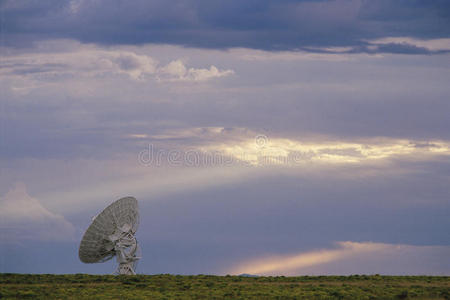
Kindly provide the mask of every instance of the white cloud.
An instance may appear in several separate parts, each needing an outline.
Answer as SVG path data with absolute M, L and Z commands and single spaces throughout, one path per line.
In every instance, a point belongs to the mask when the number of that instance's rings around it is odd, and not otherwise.
M 199 81 L 203 81 L 211 79 L 211 78 L 222 77 L 230 75 L 234 73 L 234 71 L 230 70 L 221 70 L 217 69 L 214 65 L 211 65 L 209 69 L 199 69 L 191 68 L 189 69 L 187 78 L 190 80 Z
M 390 159 L 397 157 L 416 157 L 420 159 L 427 159 L 433 156 L 450 155 L 450 143 L 447 141 L 422 141 L 403 139 L 395 139 L 385 138 L 347 141 L 333 140 L 325 140 L 320 141 L 308 140 L 300 140 L 284 138 L 273 138 L 262 135 L 260 136 L 256 135 L 238 142 L 214 144 L 208 145 L 204 148 L 210 151 L 219 151 L 231 156 L 238 160 L 247 162 L 253 165 L 275 164 L 286 165 L 290 164 L 295 165 L 306 162 L 332 164 L 352 164 L 378 160 L 379 161 Z
M 325 249 L 290 255 L 280 255 L 253 259 L 240 263 L 226 273 L 235 274 L 245 273 L 263 275 L 293 275 L 308 274 L 312 275 L 321 274 L 372 274 L 376 273 L 389 274 L 433 274 L 446 275 L 450 274 L 450 263 L 444 263 L 450 254 L 450 246 L 418 246 L 412 245 L 346 241 L 336 243 L 337 247 L 333 249 Z
M 82 46 L 72 50 L 68 50 L 55 53 L 49 52 L 30 54 L 9 55 L 3 58 L 1 72 L 5 76 L 16 78 L 26 78 L 30 80 L 41 81 L 63 80 L 67 78 L 80 77 L 101 77 L 120 74 L 125 74 L 134 79 L 143 79 L 145 75 L 154 74 L 156 71 L 157 61 L 147 55 L 139 55 L 130 51 L 112 50 L 106 50 L 90 46 Z
M 187 70 L 184 64 L 181 60 L 175 60 L 173 61 L 172 61 L 167 65 L 159 70 L 163 73 L 165 73 L 174 76 L 178 78 L 182 78 L 186 76 Z
M 413 45 L 417 47 L 422 47 L 432 51 L 446 50 L 450 50 L 450 38 L 435 39 L 431 39 L 425 40 L 407 37 L 387 37 L 383 38 L 374 40 L 369 40 L 369 42 L 375 45 L 380 44 L 388 44 L 392 43 L 399 44 L 404 44 Z
M 40 240 L 64 240 L 73 238 L 75 230 L 72 224 L 65 220 L 63 216 L 58 214 L 53 213 L 46 209 L 39 201 L 28 194 L 24 183 L 17 183 L 15 187 L 6 193 L 0 200 L 0 230 L 5 242 L 27 239 Z
M 345 140 L 337 140 L 331 137 L 322 136 L 303 138 L 289 138 L 274 136 L 267 136 L 246 128 L 202 127 L 189 127 L 191 128 L 168 129 L 154 135 L 130 134 L 129 137 L 136 138 L 146 138 L 161 147 L 178 147 L 213 153 L 220 153 L 228 157 L 232 157 L 234 162 L 244 162 L 253 166 L 266 165 L 300 165 L 304 163 L 331 164 L 360 164 L 366 162 L 382 161 L 402 157 L 414 157 L 415 159 L 426 160 L 436 156 L 450 156 L 450 142 L 445 140 L 421 140 L 386 138 L 380 138 Z M 172 144 L 172 140 L 178 140 L 177 145 Z M 164 144 L 165 140 L 169 144 Z
M 141 81 L 149 80 L 160 81 L 205 81 L 215 78 L 227 76 L 234 73 L 232 70 L 219 70 L 216 66 L 212 65 L 207 69 L 191 67 L 187 68 L 183 62 L 179 59 L 174 60 L 165 66 L 160 66 L 158 60 L 141 49 L 111 48 L 106 48 L 93 45 L 77 43 L 69 40 L 55 40 L 42 42 L 37 45 L 34 53 L 16 53 L 7 48 L 1 49 L 5 54 L 0 65 L 0 73 L 4 80 L 13 80 L 11 88 L 16 91 L 26 89 L 32 89 L 36 86 L 42 86 L 42 83 L 57 83 L 64 80 L 69 81 L 82 78 L 96 78 L 101 79 L 121 75 L 125 75 L 134 80 Z
M 159 69 L 160 75 L 160 80 L 177 81 L 206 81 L 215 78 L 224 77 L 235 73 L 233 70 L 219 70 L 215 65 L 211 65 L 209 69 L 201 68 L 186 68 L 185 64 L 180 60 L 174 60 L 164 67 Z

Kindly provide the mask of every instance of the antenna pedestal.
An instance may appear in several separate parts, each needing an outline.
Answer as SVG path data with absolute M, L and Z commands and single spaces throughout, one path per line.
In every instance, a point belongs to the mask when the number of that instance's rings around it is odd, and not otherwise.
M 128 224 L 124 224 L 122 227 L 118 227 L 113 234 L 109 236 L 110 241 L 114 244 L 114 248 L 119 265 L 115 273 L 122 275 L 135 275 L 135 266 L 140 257 L 136 255 L 138 248 L 137 241 L 132 231 L 132 227 Z

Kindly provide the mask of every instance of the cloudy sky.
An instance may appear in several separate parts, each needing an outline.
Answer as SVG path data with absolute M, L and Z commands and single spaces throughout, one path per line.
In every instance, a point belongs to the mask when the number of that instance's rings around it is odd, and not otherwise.
M 138 234 L 143 256 L 138 268 L 138 273 L 302 275 L 333 274 L 450 274 L 450 3 L 446 0 L 317 0 L 139 1 L 101 0 L 35 0 L 25 1 L 1 0 L 0 13 L 0 272 L 47 273 L 113 273 L 115 262 L 85 265 L 78 260 L 78 244 L 92 217 L 117 198 L 134 195 L 140 204 L 141 222 Z

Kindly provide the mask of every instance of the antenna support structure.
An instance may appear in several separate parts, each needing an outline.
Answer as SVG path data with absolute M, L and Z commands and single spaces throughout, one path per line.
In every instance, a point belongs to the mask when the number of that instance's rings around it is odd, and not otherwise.
M 131 226 L 129 224 L 125 224 L 121 227 L 118 227 L 114 233 L 109 236 L 110 241 L 114 244 L 114 250 L 116 254 L 117 262 L 119 264 L 116 270 L 115 274 L 132 275 L 136 275 L 134 267 L 139 258 L 136 254 L 137 254 L 138 246 L 136 238 L 131 230 Z

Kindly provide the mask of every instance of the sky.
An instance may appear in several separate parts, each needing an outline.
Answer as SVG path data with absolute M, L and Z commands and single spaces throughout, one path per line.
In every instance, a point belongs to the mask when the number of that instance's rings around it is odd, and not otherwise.
M 21 1 L 1 0 L 0 9 L 0 272 L 111 274 L 116 263 L 84 264 L 78 259 L 78 245 L 93 216 L 115 200 L 127 196 L 137 197 L 140 209 L 140 224 L 137 237 L 143 253 L 136 272 L 144 274 L 190 274 L 325 275 L 329 274 L 450 275 L 450 3 L 445 0 L 325 0 L 173 1 L 39 0 Z

